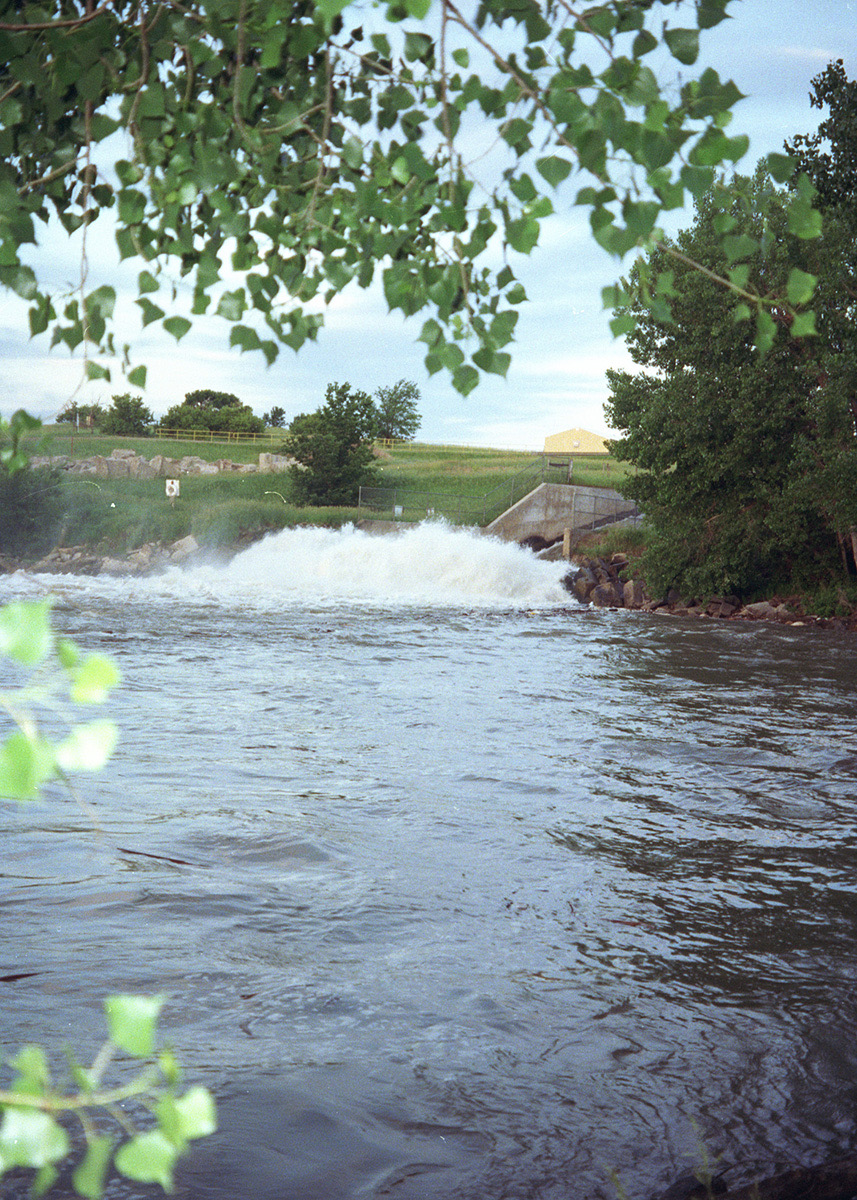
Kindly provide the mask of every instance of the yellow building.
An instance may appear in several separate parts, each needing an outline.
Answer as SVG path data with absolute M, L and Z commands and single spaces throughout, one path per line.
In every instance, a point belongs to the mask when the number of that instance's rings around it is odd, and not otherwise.
M 605 438 L 585 430 L 574 428 L 546 437 L 544 443 L 544 453 L 552 453 L 571 454 L 575 453 L 586 454 L 606 454 L 608 450 Z

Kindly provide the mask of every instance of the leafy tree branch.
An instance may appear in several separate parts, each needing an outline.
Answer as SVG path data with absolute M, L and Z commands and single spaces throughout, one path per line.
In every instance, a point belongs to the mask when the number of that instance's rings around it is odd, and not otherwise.
M 694 26 L 684 26 L 680 0 L 612 0 L 594 7 L 553 0 L 512 7 L 498 0 L 485 0 L 471 17 L 452 0 L 406 0 L 382 13 L 342 0 L 303 0 L 285 7 L 256 0 L 167 0 L 150 7 L 123 0 L 97 5 L 60 0 L 50 23 L 35 0 L 21 0 L 0 27 L 0 282 L 28 302 L 30 330 L 85 356 L 88 377 L 109 379 L 108 356 L 120 357 L 132 386 L 145 385 L 145 366 L 131 366 L 131 345 L 114 346 L 115 291 L 109 284 L 88 292 L 85 269 L 77 298 L 58 297 L 21 255 L 55 219 L 71 234 L 102 218 L 114 224 L 119 258 L 140 261 L 137 303 L 143 326 L 156 322 L 179 342 L 197 316 L 213 311 L 230 325 L 229 344 L 273 362 L 284 345 L 298 351 L 324 324 L 319 307 L 347 288 L 382 284 L 388 307 L 410 317 L 422 313 L 427 369 L 449 372 L 455 388 L 467 394 L 485 372 L 506 374 L 523 289 L 514 274 L 514 256 L 535 252 L 544 219 L 575 204 L 588 210 L 594 239 L 618 260 L 658 242 L 660 215 L 704 194 L 745 150 L 748 139 L 723 132 L 741 92 L 708 67 L 673 92 L 646 60 L 660 46 L 684 69 L 697 65 L 704 32 L 725 19 L 730 0 L 698 0 Z M 504 161 L 493 159 L 488 180 L 478 180 L 463 151 L 474 124 L 494 130 Z M 793 195 L 794 218 L 814 237 L 817 230 L 810 189 Z M 641 299 L 669 306 L 643 273 L 633 276 Z M 739 301 L 760 313 L 768 296 L 739 295 Z M 191 318 L 175 310 L 180 290 L 189 294 Z M 124 130 L 132 137 L 130 158 L 115 135 Z M 563 187 L 574 175 L 582 183 L 574 197 Z

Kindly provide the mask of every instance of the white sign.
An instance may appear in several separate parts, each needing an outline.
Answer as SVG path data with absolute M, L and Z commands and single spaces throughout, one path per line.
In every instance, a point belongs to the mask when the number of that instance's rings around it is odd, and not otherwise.
M 180 495 L 180 481 L 177 479 L 166 479 L 165 483 L 166 495 L 169 498 L 174 498 Z

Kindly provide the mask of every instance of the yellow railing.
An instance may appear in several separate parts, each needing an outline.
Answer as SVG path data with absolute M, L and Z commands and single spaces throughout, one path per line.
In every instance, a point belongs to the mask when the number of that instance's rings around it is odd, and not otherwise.
M 285 432 L 278 431 L 270 432 L 219 431 L 202 429 L 171 429 L 158 426 L 154 431 L 157 438 L 163 438 L 171 440 L 198 442 L 255 442 L 259 441 L 270 442 L 281 442 Z

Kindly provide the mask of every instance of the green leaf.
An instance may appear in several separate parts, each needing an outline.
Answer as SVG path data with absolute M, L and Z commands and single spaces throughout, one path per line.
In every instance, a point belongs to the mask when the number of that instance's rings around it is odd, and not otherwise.
M 567 159 L 557 156 L 547 156 L 536 161 L 536 168 L 545 180 L 555 188 L 570 175 L 573 164 Z
M 737 219 L 733 214 L 726 212 L 715 214 L 712 224 L 716 232 L 723 234 L 730 232 L 737 225 Z
M 429 60 L 432 54 L 434 46 L 432 38 L 423 33 L 409 30 L 405 32 L 404 47 L 406 60 L 412 62 Z
M 125 1176 L 143 1183 L 157 1183 L 166 1191 L 172 1191 L 173 1174 L 179 1150 L 159 1129 L 138 1135 L 122 1145 L 117 1152 L 114 1160 L 116 1168 Z
M 76 1192 L 87 1200 L 99 1200 L 102 1195 L 114 1145 L 113 1139 L 108 1136 L 92 1136 L 89 1142 L 85 1157 L 74 1171 L 72 1178 Z
M 789 302 L 793 305 L 805 305 L 810 301 L 813 295 L 818 278 L 797 268 L 793 268 L 790 273 L 787 285 L 787 294 Z
M 145 390 L 147 377 L 147 367 L 144 365 L 138 365 L 129 372 L 127 376 L 129 383 L 133 386 Z
M 92 360 L 88 360 L 86 364 L 86 376 L 88 380 L 95 380 L 102 379 L 109 382 L 111 378 L 110 370 L 102 365 Z
M 43 661 L 53 648 L 54 638 L 49 619 L 51 599 L 38 602 L 12 602 L 0 608 L 0 653 L 12 658 L 26 666 L 34 666 Z
M 811 200 L 807 195 L 799 194 L 793 198 L 788 210 L 788 223 L 790 232 L 804 240 L 810 240 L 821 236 L 822 230 L 822 214 L 812 208 Z
M 231 330 L 230 337 L 230 345 L 239 347 L 242 353 L 259 349 L 261 346 L 261 342 L 257 332 L 252 327 L 241 325 L 237 325 Z
M 157 1021 L 165 997 L 129 995 L 116 995 L 106 998 L 104 1005 L 110 1037 L 115 1044 L 135 1057 L 148 1057 L 154 1052 Z
M 39 1169 L 63 1158 L 69 1153 L 70 1145 L 68 1134 L 49 1114 L 30 1109 L 6 1107 L 0 1127 L 0 1173 L 16 1167 L 26 1167 Z
M 816 336 L 818 332 L 816 326 L 816 322 L 815 313 L 811 311 L 796 315 L 792 324 L 790 332 L 794 338 Z
M 509 245 L 518 252 L 529 255 L 537 243 L 540 230 L 538 221 L 528 217 L 524 217 L 507 222 L 506 235 Z
M 758 242 L 748 234 L 742 233 L 738 235 L 725 235 L 722 242 L 727 259 L 731 263 L 750 257 L 758 251 Z
M 636 327 L 636 323 L 635 318 L 630 314 L 624 313 L 618 315 L 610 320 L 609 324 L 614 337 L 620 337 L 632 332 Z
M 19 1076 L 15 1084 L 16 1090 L 20 1090 L 32 1095 L 39 1095 L 43 1094 L 45 1087 L 50 1084 L 51 1078 L 49 1066 L 45 1051 L 41 1046 L 29 1044 L 22 1047 L 16 1055 L 10 1059 L 10 1064 Z
M 191 322 L 185 318 L 178 316 L 174 316 L 168 318 L 163 321 L 163 328 L 174 337 L 178 342 L 191 328 Z
M 773 180 L 778 183 L 786 183 L 792 178 L 796 165 L 796 161 L 792 156 L 776 153 L 769 153 L 766 160 L 767 169 Z
M 775 342 L 777 335 L 777 326 L 770 312 L 766 309 L 761 308 L 757 311 L 755 345 L 760 356 L 764 358 Z
M 198 191 L 196 184 L 193 180 L 185 179 L 181 184 L 177 193 L 177 201 L 181 206 L 186 207 L 192 204 L 197 199 Z
M 135 303 L 142 309 L 142 323 L 144 327 L 149 324 L 164 317 L 164 310 L 155 304 L 145 296 L 136 299 Z
M 158 1105 L 156 1114 L 161 1131 L 176 1145 L 182 1148 L 187 1141 L 207 1136 L 216 1131 L 217 1126 L 215 1101 L 209 1089 L 199 1086 L 191 1087 L 182 1097 L 165 1096 Z
M 90 319 L 97 315 L 106 320 L 110 319 L 113 315 L 116 299 L 116 292 L 112 286 L 105 285 L 96 289 L 85 298 L 86 309 Z
M 224 293 L 218 303 L 216 314 L 230 321 L 237 321 L 242 317 L 247 307 L 246 296 L 243 287 L 233 291 Z
M 697 22 L 700 29 L 712 28 L 724 20 L 728 16 L 726 11 L 729 0 L 697 0 Z
M 406 10 L 408 15 L 419 20 L 424 19 L 427 15 L 431 6 L 431 0 L 404 0 Z
M 684 165 L 680 171 L 680 177 L 683 184 L 695 199 L 699 199 L 711 188 L 714 178 L 714 172 L 711 167 Z
M 118 739 L 118 727 L 112 722 L 105 719 L 75 726 L 69 736 L 57 745 L 55 749 L 57 766 L 66 771 L 81 770 L 100 770 L 112 755 Z
M 463 396 L 468 394 L 479 384 L 479 373 L 474 367 L 465 364 L 455 368 L 452 374 L 452 379 L 453 387 Z
M 664 29 L 664 39 L 673 57 L 685 65 L 692 65 L 697 59 L 699 52 L 699 34 L 697 29 L 682 28 L 678 29 Z
M 407 184 L 411 177 L 411 172 L 407 160 L 403 156 L 399 155 L 394 161 L 390 168 L 391 175 L 395 181 L 403 185 Z
M 470 59 L 468 51 L 463 48 L 458 48 L 460 49 L 453 50 L 451 56 L 454 62 L 463 69 L 468 68 Z
M 657 39 L 649 30 L 642 30 L 637 35 L 634 40 L 632 47 L 632 53 L 635 58 L 639 58 L 657 48 L 659 44 Z
M 142 270 L 138 276 L 138 289 L 141 294 L 149 292 L 154 292 L 159 290 L 160 286 L 158 279 L 147 270 Z

